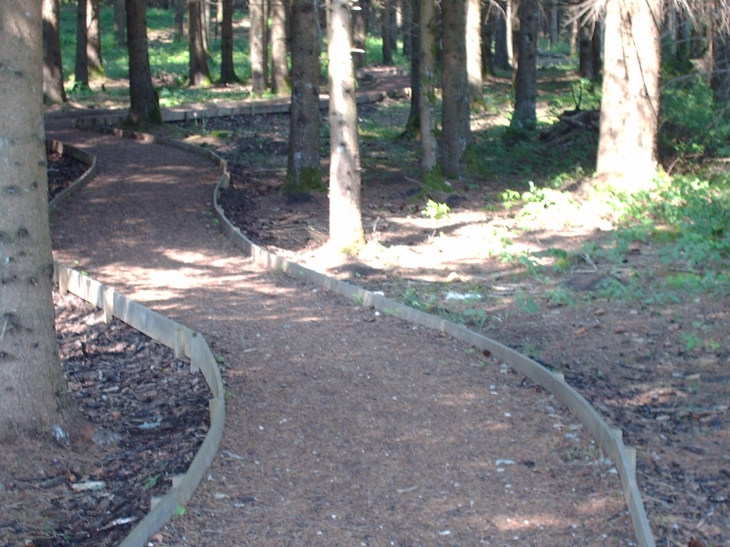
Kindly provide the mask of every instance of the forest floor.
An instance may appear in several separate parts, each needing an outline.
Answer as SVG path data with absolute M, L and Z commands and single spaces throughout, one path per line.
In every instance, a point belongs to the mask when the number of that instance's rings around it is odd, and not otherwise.
M 204 333 L 221 357 L 229 398 L 227 430 L 220 455 L 187 509 L 150 541 L 154 545 L 631 545 L 633 537 L 615 470 L 560 404 L 502 364 L 459 343 L 254 266 L 221 237 L 209 213 L 214 170 L 173 149 L 60 129 L 52 136 L 83 146 L 100 157 L 100 176 L 53 218 L 54 248 L 60 258 L 143 303 Z M 728 296 L 683 288 L 670 292 L 631 282 L 634 271 L 651 269 L 656 279 L 672 279 L 652 244 L 633 243 L 610 254 L 596 251 L 610 241 L 610 219 L 593 211 L 508 209 L 496 206 L 507 181 L 453 181 L 454 194 L 431 196 L 435 203 L 449 203 L 449 215 L 419 195 L 418 168 L 411 144 L 374 131 L 368 140 L 366 121 L 380 117 L 401 128 L 408 104 L 390 101 L 363 108 L 363 208 L 368 244 L 359 257 L 346 259 L 321 250 L 327 231 L 327 196 L 313 194 L 289 202 L 277 192 L 286 158 L 287 116 L 208 120 L 192 127 L 167 127 L 168 134 L 212 147 L 229 160 L 234 184 L 223 200 L 228 214 L 252 239 L 302 263 L 474 328 L 560 371 L 638 450 L 638 480 L 658 545 L 685 545 L 693 535 L 712 545 L 730 545 L 727 369 L 730 313 Z M 166 449 L 141 447 L 156 457 L 141 464 L 117 463 L 86 449 L 55 447 L 37 439 L 1 447 L 10 466 L 0 468 L 0 498 L 5 511 L 0 527 L 0 545 L 63 545 L 64 521 L 83 520 L 94 531 L 130 529 L 116 518 L 139 515 L 157 484 L 164 487 L 177 466 L 162 470 Z M 107 359 L 85 344 L 108 335 L 74 329 L 62 313 L 59 335 L 87 365 L 71 386 L 82 399 L 122 401 L 104 391 L 124 381 L 95 367 L 98 361 L 111 361 L 122 348 L 148 348 L 145 341 L 118 342 Z M 183 410 L 187 405 L 162 394 L 157 381 L 139 380 L 145 389 L 119 389 L 142 403 Z M 114 409 L 108 429 L 120 435 L 108 451 L 124 445 L 137 422 Z M 182 372 L 183 364 L 160 357 L 145 357 L 165 380 Z M 106 490 L 74 500 L 73 485 L 108 476 Z M 115 470 L 142 468 L 130 485 L 114 479 Z M 108 412 L 85 402 L 92 423 Z M 114 499 L 140 498 L 136 510 Z M 110 545 L 118 540 L 96 536 L 93 545 Z M 85 513 L 94 504 L 105 505 L 100 516 Z M 186 429 L 194 439 L 201 423 L 193 421 Z M 89 457 L 90 471 L 72 462 Z M 83 324 L 99 325 L 93 311 Z M 97 395 L 83 394 L 97 385 Z

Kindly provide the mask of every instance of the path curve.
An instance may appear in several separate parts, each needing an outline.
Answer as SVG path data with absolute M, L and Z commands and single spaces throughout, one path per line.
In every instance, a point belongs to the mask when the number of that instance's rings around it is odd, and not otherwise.
M 172 148 L 69 129 L 67 120 L 48 120 L 48 136 L 88 150 L 99 158 L 98 177 L 51 218 L 55 257 L 170 318 L 205 334 L 214 350 L 225 356 L 224 375 L 230 395 L 223 448 L 184 516 L 172 522 L 157 539 L 168 545 L 479 545 L 515 541 L 541 545 L 621 545 L 634 539 L 618 479 L 608 468 L 567 459 L 565 454 L 591 452 L 590 442 L 564 436 L 572 418 L 545 392 L 521 389 L 519 377 L 495 363 L 478 359 L 463 343 L 382 315 L 284 276 L 258 268 L 221 234 L 212 216 L 212 191 L 219 170 L 206 160 Z

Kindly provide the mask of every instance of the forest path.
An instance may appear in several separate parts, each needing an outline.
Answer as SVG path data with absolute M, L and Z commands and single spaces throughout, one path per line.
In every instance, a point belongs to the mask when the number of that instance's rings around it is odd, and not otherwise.
M 364 308 L 331 293 L 257 266 L 218 231 L 212 215 L 212 193 L 219 171 L 208 161 L 173 148 L 69 129 L 67 119 L 48 120 L 47 136 L 80 147 L 98 156 L 98 176 L 51 217 L 55 257 L 178 322 L 203 333 L 225 362 L 223 373 L 228 394 L 226 431 L 216 460 L 182 516 L 169 523 L 154 540 L 153 544 L 206 546 L 357 545 L 478 545 L 520 541 L 533 545 L 623 545 L 634 539 L 617 475 L 584 459 L 597 450 L 583 434 L 567 437 L 562 429 L 575 421 L 559 403 L 539 389 L 523 389 L 522 377 L 447 337 Z

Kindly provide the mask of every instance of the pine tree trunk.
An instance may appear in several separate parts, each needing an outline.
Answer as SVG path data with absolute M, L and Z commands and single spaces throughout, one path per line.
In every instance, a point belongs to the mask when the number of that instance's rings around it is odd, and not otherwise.
M 443 36 L 442 81 L 443 104 L 442 109 L 442 132 L 440 145 L 441 169 L 444 177 L 460 177 L 464 153 L 471 140 L 470 119 L 469 84 L 467 74 L 466 33 L 466 0 L 441 0 Z
M 193 0 L 188 3 L 189 45 L 189 76 L 190 86 L 197 87 L 209 85 L 211 80 L 207 61 L 207 57 L 203 42 L 203 27 L 200 0 Z
M 203 48 L 206 54 L 209 52 L 210 16 L 210 4 L 209 0 L 199 0 L 200 12 L 200 24 Z
M 329 86 L 330 166 L 329 189 L 329 203 L 330 213 L 329 232 L 331 245 L 337 250 L 351 254 L 356 253 L 363 244 L 364 239 L 360 206 L 361 188 L 361 177 L 356 96 L 356 83 L 354 75 L 354 68 L 350 52 L 352 48 L 352 23 L 348 0 L 330 0 L 330 16 L 328 29 Z
M 54 309 L 51 295 L 53 270 L 47 200 L 46 152 L 44 144 L 42 98 L 43 65 L 42 4 L 34 0 L 7 0 L 0 3 L 0 19 L 3 25 L 0 39 L 0 87 L 3 91 L 3 137 L 0 141 L 0 172 L 3 190 L 0 194 L 0 277 L 2 284 L 0 295 L 0 425 L 0 442 L 7 442 L 17 435 L 48 433 L 55 424 L 71 433 L 79 419 L 75 404 L 69 393 L 58 356 L 54 326 Z
M 179 40 L 183 38 L 185 33 L 184 24 L 184 17 L 186 9 L 186 0 L 174 0 L 175 4 L 174 26 L 175 32 L 175 39 Z
M 412 54 L 413 28 L 413 4 L 412 0 L 403 0 L 402 5 L 402 20 L 403 52 L 404 56 L 410 58 Z
M 712 48 L 713 59 L 711 79 L 710 81 L 714 100 L 718 107 L 726 108 L 730 103 L 730 32 L 718 16 L 714 30 Z
M 87 30 L 86 25 L 88 9 L 88 0 L 77 0 L 77 15 L 76 38 L 75 79 L 75 87 L 88 87 L 89 83 L 87 36 Z
M 495 24 L 494 39 L 495 43 L 494 50 L 494 65 L 498 68 L 505 71 L 510 70 L 510 57 L 507 45 L 508 39 L 508 31 L 507 33 L 508 23 L 504 12 L 506 9 L 506 2 L 498 2 L 501 9 L 495 10 Z
M 518 54 L 515 87 L 515 108 L 510 127 L 521 129 L 534 129 L 536 122 L 537 76 L 537 48 L 539 27 L 537 14 L 540 7 L 538 0 L 522 0 L 519 11 L 520 28 L 517 37 Z
M 361 68 L 367 65 L 366 48 L 367 19 L 368 9 L 368 4 L 367 0 L 354 0 L 353 5 L 353 42 L 354 48 L 353 55 L 353 59 L 356 69 Z
M 579 45 L 578 49 L 579 53 L 579 72 L 582 77 L 591 80 L 594 78 L 595 74 L 593 64 L 592 39 L 593 33 L 593 24 L 589 22 L 584 22 L 579 29 L 579 36 L 578 41 Z
M 264 22 L 264 0 L 249 0 L 249 17 L 250 21 L 249 38 L 249 45 L 250 59 L 252 74 L 252 90 L 255 95 L 261 95 L 264 91 L 266 87 L 265 72 L 266 57 L 264 48 L 265 40 L 264 35 L 265 31 Z
M 381 13 L 381 24 L 382 46 L 383 65 L 393 65 L 392 36 L 392 22 L 393 0 L 384 0 L 384 4 Z
M 656 171 L 656 139 L 658 124 L 659 100 L 660 48 L 659 31 L 654 21 L 660 21 L 660 0 L 609 0 L 605 20 L 605 43 L 603 85 L 599 145 L 597 161 L 597 173 L 614 187 L 620 190 L 632 190 L 649 188 Z
M 482 49 L 481 45 L 482 31 L 481 0 L 466 0 L 467 4 L 466 25 L 466 51 L 468 83 L 470 97 L 471 101 L 478 102 L 482 102 L 483 91 L 482 68 Z
M 59 0 L 43 0 L 43 52 L 44 56 L 43 79 L 43 86 L 44 102 L 49 103 L 65 103 L 67 99 L 64 87 L 63 68 L 61 55 L 60 34 L 59 28 L 60 6 Z
M 119 48 L 126 48 L 126 15 L 124 5 L 124 0 L 113 0 L 114 35 L 116 43 Z
M 420 100 L 421 94 L 420 77 L 421 47 L 420 32 L 421 0 L 408 0 L 411 7 L 411 17 L 408 28 L 410 35 L 410 49 L 411 53 L 410 62 L 410 77 L 411 95 L 409 115 L 403 135 L 404 137 L 413 138 L 420 134 Z
M 223 0 L 222 11 L 221 34 L 221 74 L 220 83 L 233 83 L 239 81 L 235 73 L 233 54 L 233 0 Z
M 271 10 L 272 22 L 271 33 L 272 65 L 272 89 L 275 94 L 281 96 L 290 94 L 291 90 L 287 58 L 287 41 L 286 34 L 287 14 L 288 8 L 286 0 L 271 0 Z
M 87 11 L 87 51 L 88 69 L 89 73 L 95 77 L 101 77 L 104 73 L 102 56 L 102 52 L 100 28 L 100 0 L 89 0 Z
M 559 42 L 559 15 L 558 4 L 557 0 L 551 0 L 550 4 L 549 21 L 549 33 L 551 48 L 556 48 Z
M 595 24 L 593 34 L 591 40 L 591 50 L 593 73 L 593 77 L 590 79 L 594 82 L 602 82 L 603 54 L 603 21 L 599 19 Z
M 125 125 L 142 126 L 148 124 L 162 124 L 162 119 L 157 95 L 152 84 L 148 48 L 146 13 L 146 0 L 125 0 L 125 6 L 127 21 L 130 92 L 130 109 Z
M 437 21 L 434 0 L 420 0 L 421 7 L 420 22 L 421 59 L 420 64 L 420 124 L 421 146 L 421 165 L 422 177 L 424 185 L 434 187 L 443 184 L 442 174 L 438 162 L 438 147 L 436 133 L 437 100 L 435 92 L 437 80 L 435 69 L 435 40 Z
M 482 70 L 482 74 L 493 76 L 495 67 L 494 56 L 492 48 L 494 39 L 495 24 L 496 16 L 496 10 L 489 1 L 483 10 L 484 15 L 481 28 Z
M 320 139 L 321 117 L 319 106 L 319 82 L 320 78 L 319 63 L 320 44 L 318 19 L 319 11 L 319 4 L 317 0 L 292 0 L 291 19 L 291 82 L 292 86 L 287 174 L 282 192 L 289 195 L 299 192 L 313 190 L 325 190 L 322 180 L 320 161 Z

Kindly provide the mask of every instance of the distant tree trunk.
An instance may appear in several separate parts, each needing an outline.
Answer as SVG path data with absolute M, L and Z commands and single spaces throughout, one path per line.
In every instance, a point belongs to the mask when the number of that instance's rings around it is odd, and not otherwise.
M 291 82 L 292 86 L 288 159 L 286 179 L 281 192 L 289 195 L 299 192 L 313 190 L 325 190 L 322 180 L 319 149 L 320 139 L 321 117 L 319 107 L 319 84 L 320 76 L 319 61 L 320 45 L 318 20 L 319 10 L 319 0 L 292 0 L 291 19 Z
M 517 38 L 518 53 L 517 58 L 517 67 L 515 85 L 515 108 L 510 127 L 524 129 L 534 129 L 536 122 L 537 76 L 537 68 L 536 64 L 538 36 L 539 30 L 537 13 L 540 8 L 538 0 L 524 0 L 520 3 L 519 14 L 520 26 Z
M 287 44 L 286 33 L 287 13 L 288 9 L 286 0 L 271 0 L 271 16 L 272 20 L 271 35 L 272 63 L 272 89 L 275 94 L 280 96 L 289 95 L 291 91 L 287 55 Z
M 174 22 L 174 28 L 175 40 L 180 40 L 184 37 L 185 33 L 184 24 L 184 17 L 186 9 L 186 0 L 174 0 L 175 9 Z
M 113 0 L 114 35 L 116 43 L 119 48 L 126 48 L 126 17 L 124 5 L 124 0 Z
M 0 198 L 0 232 L 2 239 L 0 310 L 0 394 L 0 442 L 4 443 L 19 435 L 34 434 L 48 435 L 55 424 L 72 434 L 80 419 L 63 374 L 58 354 L 54 325 L 54 309 L 51 295 L 53 266 L 48 218 L 46 158 L 43 129 L 42 92 L 43 70 L 42 3 L 35 0 L 7 0 L 0 3 L 0 20 L 3 26 L 0 38 L 0 87 L 3 91 L 3 125 L 0 153 L 7 161 L 0 161 L 0 179 L 4 183 Z
M 264 23 L 264 0 L 249 0 L 249 16 L 250 20 L 249 41 L 250 60 L 252 73 L 252 90 L 254 94 L 261 95 L 264 91 L 266 87 L 266 71 L 265 34 L 266 30 Z
M 330 14 L 328 30 L 330 157 L 329 200 L 330 215 L 329 228 L 330 242 L 335 249 L 351 254 L 356 253 L 364 242 L 360 204 L 361 192 L 361 177 L 356 96 L 356 84 L 352 60 L 350 52 L 352 48 L 352 23 L 348 0 L 330 0 Z
M 494 40 L 494 35 L 496 15 L 496 10 L 489 1 L 483 10 L 484 15 L 481 30 L 482 68 L 482 74 L 493 76 L 495 67 L 494 56 L 492 49 L 492 45 Z
M 189 78 L 190 86 L 194 87 L 205 86 L 209 84 L 211 80 L 207 60 L 207 55 L 203 43 L 203 37 L 202 18 L 200 4 L 200 0 L 193 0 L 188 2 L 189 48 Z
M 203 48 L 206 54 L 210 52 L 209 45 L 210 13 L 211 13 L 209 0 L 198 0 L 200 9 L 200 23 L 202 42 Z
M 104 72 L 103 66 L 100 27 L 100 0 L 89 0 L 87 11 L 87 51 L 88 67 L 89 73 L 95 77 L 103 76 Z
M 594 27 L 593 22 L 583 22 L 580 26 L 578 39 L 579 65 L 579 72 L 582 77 L 593 81 L 595 74 L 593 63 L 594 58 L 592 48 L 592 40 L 594 32 Z
M 44 102 L 49 103 L 63 103 L 67 101 L 64 87 L 63 68 L 61 55 L 60 34 L 59 28 L 60 6 L 59 0 L 43 0 L 43 57 L 44 61 L 43 72 L 43 86 Z
M 409 116 L 403 134 L 404 137 L 413 138 L 420 134 L 420 106 L 421 88 L 420 82 L 421 74 L 420 68 L 421 54 L 420 26 L 421 6 L 421 0 L 408 0 L 411 7 L 411 17 L 409 22 L 408 31 L 410 38 L 410 49 L 411 53 L 410 62 L 410 76 L 411 96 Z
M 510 56 L 507 45 L 508 43 L 508 23 L 505 15 L 506 7 L 506 3 L 501 1 L 499 5 L 501 9 L 495 9 L 495 18 L 494 27 L 495 25 L 494 39 L 495 43 L 494 62 L 495 67 L 505 71 L 510 70 Z
M 130 91 L 130 110 L 125 125 L 132 125 L 161 124 L 162 120 L 157 94 L 154 89 L 152 83 L 148 49 L 146 13 L 146 0 L 125 0 L 127 23 Z
M 440 146 L 440 167 L 445 177 L 460 177 L 462 164 L 465 151 L 471 140 L 470 122 L 469 84 L 467 74 L 466 29 L 466 0 L 441 0 L 443 36 L 442 79 L 442 132 Z
M 76 38 L 75 80 L 75 87 L 88 87 L 89 83 L 89 75 L 87 37 L 88 37 L 86 23 L 89 3 L 88 0 L 77 0 L 77 15 Z
M 611 186 L 620 190 L 632 190 L 648 188 L 651 184 L 656 171 L 656 139 L 658 123 L 659 101 L 660 49 L 659 30 L 655 22 L 660 20 L 660 0 L 609 0 L 605 20 L 605 44 L 603 86 L 599 144 L 597 162 L 597 174 L 608 181 Z
M 599 20 L 595 22 L 594 29 L 591 41 L 591 51 L 593 71 L 593 77 L 590 79 L 594 82 L 600 82 L 602 78 L 603 58 L 603 20 Z
M 356 69 L 361 68 L 367 65 L 366 46 L 367 23 L 368 9 L 368 0 L 354 0 L 353 7 L 353 42 L 354 48 L 353 55 L 353 59 Z
M 413 16 L 413 5 L 412 0 L 403 0 L 402 5 L 402 27 L 401 25 L 403 40 L 403 55 L 410 58 L 412 54 Z
M 384 0 L 384 4 L 381 13 L 381 24 L 382 46 L 383 65 L 393 65 L 392 36 L 392 24 L 393 0 Z
M 549 30 L 550 44 L 553 49 L 558 45 L 559 41 L 559 15 L 558 4 L 557 0 L 551 0 L 550 4 L 549 19 Z
M 235 73 L 233 54 L 233 0 L 223 0 L 222 11 L 221 34 L 221 74 L 220 83 L 224 84 L 238 82 L 239 80 Z
M 726 107 L 730 104 L 730 33 L 725 25 L 717 20 L 713 37 L 712 51 L 713 55 L 712 73 L 710 81 L 714 100 L 717 106 Z
M 466 57 L 468 84 L 470 100 L 476 102 L 481 102 L 483 91 L 482 68 L 481 29 L 482 25 L 481 8 L 481 0 L 466 0 Z
M 436 14 L 434 0 L 421 0 L 420 29 L 421 52 L 420 71 L 420 124 L 421 146 L 421 167 L 423 183 L 427 188 L 440 189 L 444 186 L 443 176 L 438 161 L 438 147 L 436 135 L 436 123 L 437 101 L 435 91 L 437 80 L 435 69 L 435 45 L 436 27 L 438 22 Z

